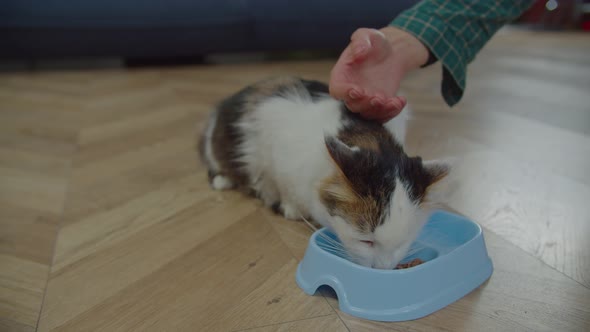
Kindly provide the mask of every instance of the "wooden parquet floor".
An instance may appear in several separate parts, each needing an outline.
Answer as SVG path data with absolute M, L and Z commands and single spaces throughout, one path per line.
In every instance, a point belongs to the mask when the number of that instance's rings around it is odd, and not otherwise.
M 0 74 L 0 331 L 348 331 L 590 331 L 590 38 L 585 34 L 506 31 L 497 35 L 470 67 L 467 92 L 461 104 L 450 111 L 440 96 L 440 67 L 434 66 L 413 75 L 402 86 L 414 110 L 408 137 L 408 151 L 426 158 L 460 156 L 463 182 L 450 207 L 482 223 L 495 270 L 490 280 L 464 298 L 425 319 L 398 323 L 379 323 L 357 319 L 340 312 L 333 293 L 306 296 L 294 282 L 295 269 L 304 252 L 311 231 L 302 223 L 287 221 L 262 208 L 259 202 L 232 192 L 217 193 L 209 189 L 204 168 L 196 161 L 195 137 L 213 103 L 249 83 L 271 75 L 292 74 L 326 81 L 333 61 L 307 61 L 237 64 L 157 69 L 16 72 Z

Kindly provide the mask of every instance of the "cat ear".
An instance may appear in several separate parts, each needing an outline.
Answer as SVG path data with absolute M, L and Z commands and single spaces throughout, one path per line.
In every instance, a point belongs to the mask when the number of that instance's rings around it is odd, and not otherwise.
M 454 160 L 432 160 L 423 162 L 423 167 L 430 178 L 422 204 L 432 208 L 440 208 L 449 205 L 451 197 L 456 190 L 458 182 L 453 171 L 454 167 Z
M 452 166 L 452 162 L 449 160 L 432 160 L 428 161 L 423 161 L 422 165 L 423 165 L 424 169 L 428 174 L 431 180 L 431 185 L 443 179 L 449 175 L 451 171 Z
M 333 136 L 325 136 L 324 141 L 330 156 L 342 172 L 348 177 L 351 170 L 355 169 L 355 164 L 356 164 L 360 150 L 358 147 L 351 147 L 347 145 L 343 142 L 337 138 Z

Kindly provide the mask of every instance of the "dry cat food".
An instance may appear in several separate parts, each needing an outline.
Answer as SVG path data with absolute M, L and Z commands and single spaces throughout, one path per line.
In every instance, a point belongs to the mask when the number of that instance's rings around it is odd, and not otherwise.
M 405 269 L 419 265 L 423 263 L 424 263 L 420 258 L 416 258 L 411 261 L 407 263 L 401 263 L 397 265 L 395 269 Z

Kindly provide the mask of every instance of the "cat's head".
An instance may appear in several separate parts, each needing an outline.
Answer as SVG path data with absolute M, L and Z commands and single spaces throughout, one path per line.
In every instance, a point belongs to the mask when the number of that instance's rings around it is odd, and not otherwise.
M 349 146 L 336 137 L 326 137 L 325 141 L 328 152 L 336 166 L 334 174 L 323 181 L 319 189 L 320 200 L 329 213 L 328 222 L 338 236 L 351 260 L 361 265 L 381 269 L 392 269 L 402 260 L 433 210 L 441 205 L 449 187 L 447 180 L 451 165 L 443 162 L 424 162 L 418 157 L 409 157 L 394 140 L 388 138 L 359 146 Z

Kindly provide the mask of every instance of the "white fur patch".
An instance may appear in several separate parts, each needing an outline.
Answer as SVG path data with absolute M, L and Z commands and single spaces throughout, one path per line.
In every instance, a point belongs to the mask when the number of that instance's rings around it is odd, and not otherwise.
M 292 220 L 296 220 L 300 219 L 301 214 L 299 212 L 295 207 L 289 204 L 281 204 L 281 209 L 282 207 L 284 218 Z
M 319 182 L 334 172 L 334 166 L 328 155 L 324 140 L 324 135 L 335 135 L 342 126 L 341 122 L 340 103 L 330 98 L 313 102 L 305 91 L 290 91 L 279 97 L 272 97 L 258 105 L 256 111 L 245 115 L 237 125 L 246 137 L 239 147 L 242 157 L 240 161 L 245 165 L 246 171 L 253 179 L 251 186 L 258 190 L 261 197 L 278 197 L 284 206 L 298 207 L 293 214 L 289 213 L 287 217 L 299 218 L 299 211 L 306 215 L 310 213 L 313 205 L 318 199 L 316 191 Z
M 382 225 L 378 226 L 375 230 L 375 243 L 373 263 L 373 267 L 383 269 L 392 269 L 403 259 L 406 254 L 409 247 L 415 240 L 427 219 L 428 213 L 420 209 L 420 207 L 411 200 L 405 187 L 399 180 L 396 180 L 396 186 L 391 201 L 390 201 L 388 214 Z
M 428 211 L 420 209 L 419 205 L 415 204 L 411 199 L 405 186 L 398 180 L 396 180 L 396 187 L 390 203 L 387 217 L 382 225 L 378 226 L 375 230 L 375 241 L 380 244 L 375 253 L 374 266 L 378 268 L 390 269 L 396 266 L 405 256 L 409 247 L 414 241 L 427 220 L 429 214 Z
M 408 103 L 398 115 L 389 121 L 384 124 L 384 126 L 395 138 L 402 146 L 404 145 L 406 136 L 406 130 L 408 117 L 410 116 L 411 110 Z
M 226 190 L 232 188 L 233 184 L 231 180 L 228 178 L 224 176 L 220 175 L 216 175 L 213 179 L 212 184 L 213 189 L 218 190 Z

